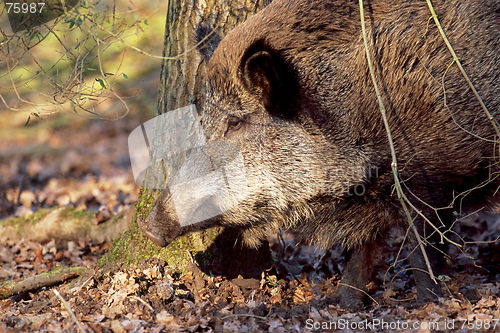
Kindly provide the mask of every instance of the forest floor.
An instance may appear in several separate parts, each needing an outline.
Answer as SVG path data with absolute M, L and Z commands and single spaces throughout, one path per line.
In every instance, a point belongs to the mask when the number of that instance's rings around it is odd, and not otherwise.
M 39 242 L 27 238 L 13 239 L 0 236 L 0 282 L 24 280 L 50 271 L 56 267 L 87 267 L 89 271 L 83 277 L 53 286 L 23 292 L 0 301 L 0 332 L 328 332 L 338 331 L 345 332 L 381 331 L 388 332 L 500 332 L 500 243 L 494 241 L 500 234 L 500 219 L 493 215 L 472 216 L 456 226 L 455 230 L 469 243 L 465 250 L 451 249 L 447 274 L 442 276 L 445 296 L 435 303 L 419 304 L 414 302 L 415 288 L 407 264 L 399 261 L 393 265 L 403 237 L 401 232 L 394 232 L 388 240 L 376 285 L 372 286 L 373 301 L 361 312 L 352 312 L 333 305 L 330 299 L 337 286 L 343 263 L 339 249 L 324 251 L 296 243 L 290 235 L 270 237 L 270 245 L 278 261 L 274 268 L 262 274 L 262 279 L 229 279 L 204 274 L 193 264 L 187 274 L 174 273 L 160 260 L 148 259 L 135 266 L 108 272 L 101 271 L 96 264 L 110 244 L 85 238 L 67 241 L 56 239 Z M 100 121 L 61 115 L 24 126 L 26 115 L 0 111 L 0 164 L 0 218 L 4 220 L 13 216 L 28 216 L 42 209 L 69 206 L 95 213 L 97 224 L 104 214 L 113 215 L 133 206 L 137 199 L 138 189 L 133 180 L 128 156 L 127 139 L 131 131 L 148 117 L 132 114 L 119 121 Z

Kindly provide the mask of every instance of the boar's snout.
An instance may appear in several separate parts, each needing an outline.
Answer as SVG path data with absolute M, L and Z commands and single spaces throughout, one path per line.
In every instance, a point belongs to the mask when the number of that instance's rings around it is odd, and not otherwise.
M 171 203 L 169 191 L 164 190 L 157 199 L 151 211 L 147 217 L 138 218 L 138 226 L 147 236 L 152 242 L 158 246 L 163 247 L 167 246 L 170 243 L 181 233 L 181 226 L 176 216 L 173 216 L 173 209 L 168 209 L 168 203 Z

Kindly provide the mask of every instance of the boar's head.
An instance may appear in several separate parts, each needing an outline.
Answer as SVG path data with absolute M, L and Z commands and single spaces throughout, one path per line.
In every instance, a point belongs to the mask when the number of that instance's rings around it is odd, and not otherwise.
M 226 36 L 217 47 L 203 47 L 208 53 L 215 48 L 214 54 L 204 54 L 209 61 L 204 84 L 205 91 L 201 122 L 208 143 L 191 154 L 175 178 L 180 183 L 185 179 L 195 180 L 196 186 L 174 193 L 166 189 L 160 196 L 148 217 L 138 222 L 141 228 L 157 245 L 164 246 L 183 233 L 218 225 L 241 229 L 244 244 L 256 248 L 267 235 L 267 230 L 296 229 L 306 238 L 326 246 L 344 239 L 345 233 L 338 225 L 320 223 L 330 219 L 335 203 L 342 201 L 349 189 L 366 181 L 369 158 L 359 144 L 362 126 L 354 127 L 351 122 L 353 113 L 340 107 L 333 122 L 330 117 L 336 106 L 324 103 L 323 96 L 310 88 L 321 79 L 309 74 L 304 69 L 312 59 L 302 59 L 298 48 L 302 44 L 283 32 L 294 22 L 270 24 L 267 31 L 261 27 L 266 18 L 265 13 L 252 18 Z M 228 178 L 223 194 L 213 196 L 216 186 L 207 177 L 203 181 L 195 175 L 206 175 L 220 167 L 227 172 L 227 166 L 234 160 L 239 161 L 233 167 L 232 177 Z M 344 77 L 329 77 L 330 83 L 337 82 L 337 88 L 340 93 L 350 85 Z M 343 38 L 336 53 L 345 53 L 346 46 Z M 221 212 L 217 215 L 206 213 L 207 209 Z M 334 26 L 331 33 L 339 33 Z M 203 220 L 199 216 L 211 216 Z M 278 35 L 268 39 L 269 34 Z

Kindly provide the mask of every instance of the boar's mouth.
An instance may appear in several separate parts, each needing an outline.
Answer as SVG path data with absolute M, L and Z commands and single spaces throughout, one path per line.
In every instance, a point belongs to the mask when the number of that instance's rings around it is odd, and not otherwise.
M 191 152 L 188 158 L 179 169 L 168 181 L 168 187 L 163 190 L 157 198 L 149 215 L 138 223 L 141 230 L 157 245 L 163 247 L 167 245 L 180 235 L 193 231 L 204 229 L 214 226 L 221 221 L 221 217 L 225 212 L 229 211 L 245 198 L 248 191 L 246 175 L 242 153 L 237 145 L 214 142 Z
M 138 218 L 138 225 L 139 227 L 153 243 L 160 247 L 165 247 L 181 234 L 181 226 L 177 221 L 169 216 L 171 214 L 166 213 L 162 207 L 155 206 L 148 216 L 145 218 Z
M 175 211 L 171 205 L 165 205 L 166 202 L 171 203 L 169 196 L 166 191 L 159 196 L 152 210 L 146 218 L 138 218 L 138 226 L 154 244 L 160 247 L 164 247 L 168 245 L 178 237 L 187 233 L 212 227 L 216 225 L 220 215 L 216 214 L 209 215 L 213 217 L 201 221 L 200 216 L 207 216 L 207 207 L 214 207 L 213 198 L 208 198 L 202 201 L 202 204 L 197 205 L 197 208 L 192 211 L 190 215 L 195 223 L 187 223 L 181 224 Z
M 156 245 L 160 247 L 165 247 L 172 242 L 175 238 L 175 236 L 172 238 L 167 239 L 163 236 L 153 231 L 145 230 L 143 230 L 143 231 L 150 240 Z

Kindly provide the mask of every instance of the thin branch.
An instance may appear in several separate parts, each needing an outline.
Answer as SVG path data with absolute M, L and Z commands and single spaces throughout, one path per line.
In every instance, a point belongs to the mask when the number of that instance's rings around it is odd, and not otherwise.
M 428 6 L 435 23 L 445 43 L 453 58 L 453 60 L 457 65 L 462 74 L 473 93 L 476 98 L 480 104 L 487 117 L 492 124 L 496 132 L 497 138 L 500 138 L 500 126 L 497 120 L 494 118 L 485 105 L 483 101 L 469 77 L 465 71 L 460 61 L 447 37 L 440 23 L 437 15 L 432 4 L 431 0 L 426 0 Z
M 392 157 L 391 168 L 393 172 L 395 183 L 396 191 L 406 217 L 413 232 L 417 240 L 425 261 L 427 267 L 429 271 L 430 278 L 437 284 L 438 283 L 435 277 L 422 241 L 417 229 L 413 222 L 411 215 L 406 205 L 406 201 L 408 201 L 402 190 L 399 178 L 397 164 L 397 158 L 394 144 L 391 132 L 386 113 L 386 109 L 383 102 L 382 97 L 377 82 L 369 50 L 364 13 L 364 9 L 363 0 L 359 0 L 360 16 L 364 45 L 369 69 L 379 104 L 379 108 L 381 113 L 388 138 Z
M 87 271 L 87 267 L 56 267 L 54 270 L 31 277 L 25 279 L 20 281 L 10 281 L 0 284 L 0 299 L 4 299 L 23 292 L 35 290 L 44 287 L 49 287 L 77 277 Z
M 66 309 L 70 315 L 73 321 L 77 326 L 80 332 L 82 333 L 86 333 L 86 332 L 82 325 L 78 320 L 76 317 L 76 316 L 69 305 L 65 300 L 60 294 L 57 289 L 53 289 L 54 294 L 59 298 L 63 305 Z
M 376 304 L 379 305 L 379 303 L 369 294 L 365 291 L 361 289 L 347 284 L 341 283 L 337 284 L 340 286 L 343 286 L 351 288 L 364 294 L 369 298 Z

